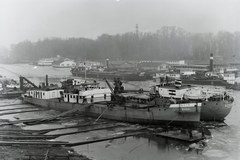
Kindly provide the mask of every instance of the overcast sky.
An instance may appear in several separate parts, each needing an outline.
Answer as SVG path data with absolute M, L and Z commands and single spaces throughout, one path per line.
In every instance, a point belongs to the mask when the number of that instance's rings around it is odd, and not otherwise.
M 240 0 L 0 0 L 0 46 L 5 46 L 9 48 L 12 43 L 17 43 L 25 40 L 36 41 L 48 37 L 59 37 L 63 38 L 70 37 L 77 37 L 96 38 L 104 33 L 112 35 L 120 33 L 130 32 L 135 30 L 135 25 L 138 24 L 140 32 L 154 32 L 164 26 L 177 26 L 194 33 L 199 32 L 203 33 L 208 32 L 216 33 L 221 30 L 225 30 L 231 32 L 240 31 Z

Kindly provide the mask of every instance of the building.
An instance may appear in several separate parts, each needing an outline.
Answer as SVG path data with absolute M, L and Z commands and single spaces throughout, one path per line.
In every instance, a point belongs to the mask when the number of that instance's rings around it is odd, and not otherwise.
M 63 59 L 64 58 L 60 58 L 58 61 L 54 61 L 52 64 L 53 67 L 58 68 L 71 68 L 76 66 L 76 62 L 74 62 L 74 61 L 67 58 Z

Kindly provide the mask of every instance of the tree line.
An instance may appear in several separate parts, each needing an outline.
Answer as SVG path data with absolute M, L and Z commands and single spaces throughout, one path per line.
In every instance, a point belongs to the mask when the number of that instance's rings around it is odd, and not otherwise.
M 12 44 L 10 50 L 10 57 L 17 62 L 24 61 L 35 61 L 44 58 L 56 57 L 58 55 L 78 61 L 83 59 L 99 61 L 108 58 L 111 60 L 136 60 L 134 61 L 143 60 L 178 60 L 183 59 L 188 60 L 205 60 L 209 59 L 209 54 L 214 52 L 214 55 L 218 55 L 227 60 L 240 57 L 240 32 L 231 33 L 227 31 L 220 31 L 216 34 L 210 33 L 190 33 L 181 28 L 173 26 L 165 26 L 153 33 L 149 32 L 145 33 L 141 32 L 128 32 L 128 33 L 112 35 L 104 34 L 95 39 L 81 38 L 46 38 L 42 40 L 38 40 L 37 42 L 25 41 L 16 44 Z

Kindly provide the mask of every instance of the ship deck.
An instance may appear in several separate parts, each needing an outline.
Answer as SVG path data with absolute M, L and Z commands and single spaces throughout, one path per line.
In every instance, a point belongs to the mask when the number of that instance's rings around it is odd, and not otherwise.
M 176 87 L 175 85 L 171 84 L 168 85 L 164 84 L 160 85 L 162 84 L 157 84 L 159 85 L 155 85 L 158 87 L 172 89 L 179 90 L 194 87 L 192 85 L 184 84 L 180 85 L 182 86 Z

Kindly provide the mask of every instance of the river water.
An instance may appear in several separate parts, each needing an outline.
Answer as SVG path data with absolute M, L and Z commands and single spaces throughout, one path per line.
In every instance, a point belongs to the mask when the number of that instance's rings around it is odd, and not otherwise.
M 227 90 L 235 99 L 232 110 L 226 118 L 225 122 L 227 126 L 216 128 L 218 129 L 211 129 L 212 137 L 208 141 L 207 145 L 201 153 L 194 151 L 189 152 L 188 150 L 190 143 L 172 140 L 154 136 L 130 137 L 80 146 L 73 147 L 75 151 L 92 159 L 101 160 L 155 160 L 159 159 L 176 160 L 216 160 L 240 160 L 240 91 Z M 17 80 L 19 75 L 25 76 L 37 85 L 41 82 L 45 82 L 45 75 L 49 75 L 49 83 L 59 84 L 60 78 L 65 77 L 69 77 L 71 76 L 69 68 L 57 68 L 33 66 L 26 64 L 6 65 L 0 64 L 0 75 Z M 87 139 L 91 137 L 102 135 L 108 135 L 117 131 L 115 130 L 114 132 L 107 130 L 103 131 L 94 131 L 90 132 L 59 137 L 55 140 L 74 142 Z M 126 85 L 138 88 L 148 87 L 149 82 L 130 82 Z M 9 115 L 4 117 L 0 116 L 0 119 L 6 119 L 13 120 L 17 116 L 22 116 L 20 115 Z M 34 127 L 39 129 L 49 128 L 49 125 L 40 125 Z M 12 101 L 8 100 L 0 100 L 0 103 L 5 104 Z M 24 116 L 35 117 L 37 115 L 32 115 L 29 113 Z M 28 127 L 26 125 L 24 129 L 30 129 L 35 126 Z M 50 127 L 58 126 L 60 124 L 56 124 Z

